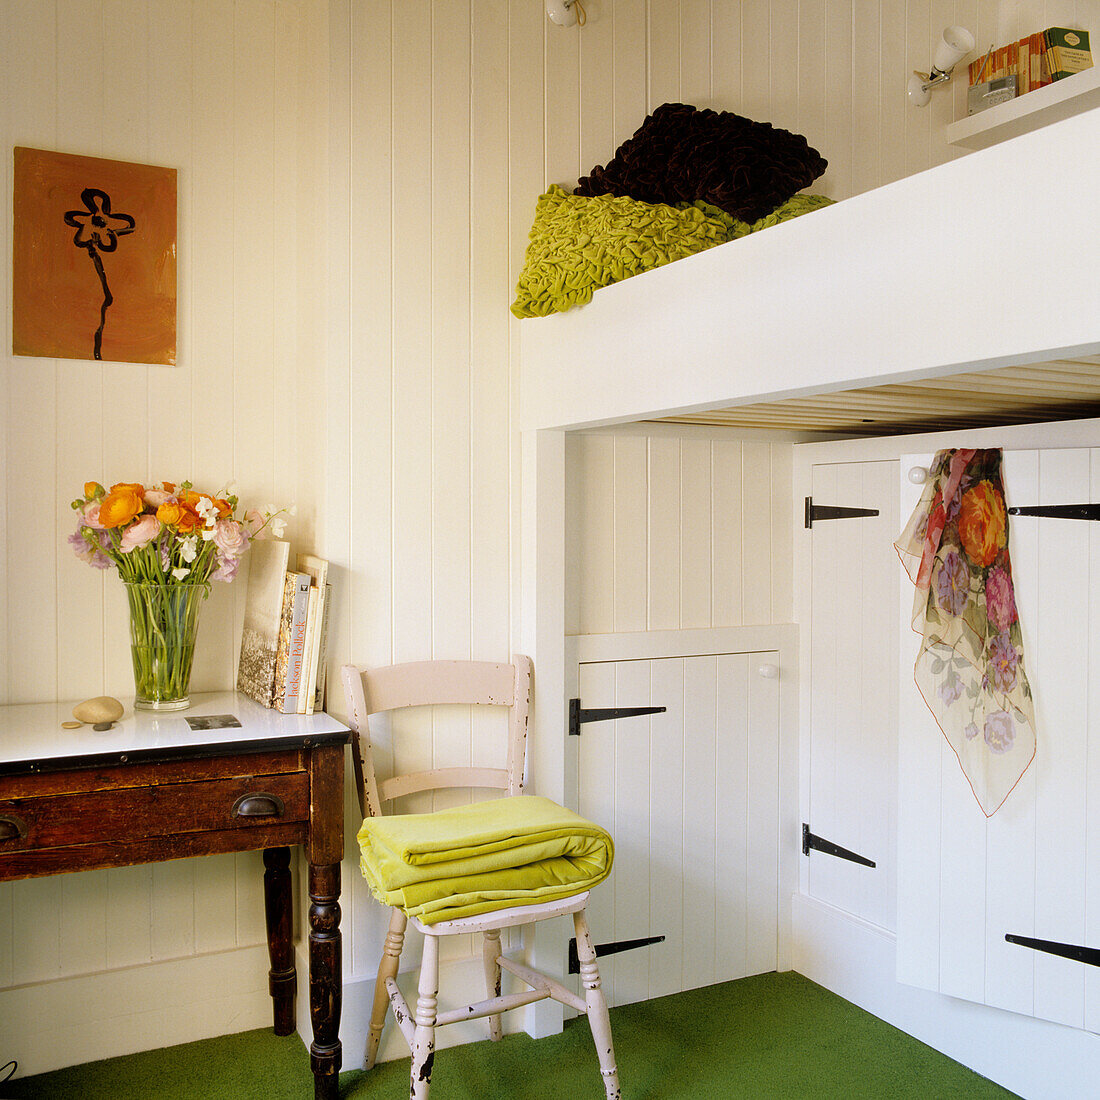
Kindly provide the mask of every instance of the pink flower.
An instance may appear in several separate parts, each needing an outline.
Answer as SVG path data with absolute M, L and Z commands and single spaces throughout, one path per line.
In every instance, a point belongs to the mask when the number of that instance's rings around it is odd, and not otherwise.
M 213 531 L 213 541 L 219 553 L 219 558 L 238 558 L 247 550 L 250 540 L 247 532 L 243 526 L 235 520 L 224 518 L 216 520 Z
M 240 565 L 241 557 L 224 557 L 220 555 L 217 558 L 217 567 L 209 578 L 213 581 L 230 582 L 235 579 Z
M 268 531 L 264 526 L 266 522 L 262 513 L 256 509 L 250 509 L 244 515 L 244 520 L 248 527 L 250 533 L 253 538 L 260 538 L 271 537 Z
M 83 525 L 99 530 L 105 530 L 99 520 L 100 504 L 100 500 L 94 500 L 83 507 Z
M 1006 693 L 1012 691 L 1017 681 L 1017 669 L 1019 661 L 1019 654 L 1007 634 L 1002 633 L 996 636 L 990 644 L 988 652 L 989 663 L 985 679 L 991 679 L 995 689 Z
M 1006 633 L 1017 618 L 1017 609 L 1015 604 L 1012 580 L 1006 569 L 994 566 L 990 571 L 986 581 L 986 592 L 987 615 L 997 633 Z
M 174 494 L 162 490 L 150 489 L 146 489 L 143 498 L 146 505 L 154 509 L 158 508 L 165 503 L 176 500 Z
M 1010 751 L 1013 746 L 1015 738 L 1014 724 L 1010 715 L 1004 711 L 995 711 L 986 718 L 984 732 L 984 740 L 992 752 L 1000 754 Z
M 78 558 L 96 568 L 105 569 L 109 567 L 111 563 L 98 546 L 88 540 L 79 528 L 76 532 L 68 537 L 69 542 Z
M 161 524 L 154 515 L 144 515 L 126 529 L 121 536 L 120 545 L 121 551 L 125 553 L 145 547 L 159 535 L 161 528 Z

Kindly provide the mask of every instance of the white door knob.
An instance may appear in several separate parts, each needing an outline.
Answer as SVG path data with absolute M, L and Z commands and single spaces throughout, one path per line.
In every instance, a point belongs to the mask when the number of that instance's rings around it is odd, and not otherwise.
M 929 471 L 925 468 L 921 467 L 913 467 L 908 472 L 908 478 L 911 483 L 916 484 L 922 484 L 927 480 Z
M 766 679 L 778 679 L 780 670 L 778 666 L 774 664 L 768 663 L 759 666 L 757 672 L 760 677 Z

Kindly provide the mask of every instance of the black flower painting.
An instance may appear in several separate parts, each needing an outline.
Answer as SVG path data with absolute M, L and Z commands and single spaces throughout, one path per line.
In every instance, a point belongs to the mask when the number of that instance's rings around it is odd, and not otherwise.
M 119 237 L 134 232 L 136 220 L 130 215 L 112 212 L 110 196 L 100 189 L 85 188 L 80 195 L 86 209 L 66 211 L 64 221 L 76 229 L 72 243 L 88 252 L 102 287 L 104 297 L 100 311 L 100 323 L 94 334 L 94 359 L 101 360 L 102 340 L 107 311 L 114 300 L 109 287 L 105 270 L 100 253 L 108 253 L 116 250 Z
M 101 360 L 105 363 L 175 364 L 177 305 L 177 169 L 19 146 L 15 148 L 12 202 L 12 351 L 16 356 L 34 356 L 57 360 Z

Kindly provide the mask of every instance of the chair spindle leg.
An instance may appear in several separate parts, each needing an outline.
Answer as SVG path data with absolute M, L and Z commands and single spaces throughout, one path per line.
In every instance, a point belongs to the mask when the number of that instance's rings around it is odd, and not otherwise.
M 375 1063 L 387 1012 L 390 1006 L 386 983 L 387 978 L 395 978 L 398 970 L 408 916 L 401 910 L 394 907 L 391 913 L 390 924 L 377 974 L 373 1005 L 365 1055 L 365 1069 L 371 1069 Z
M 605 996 L 602 990 L 595 953 L 584 912 L 581 910 L 573 914 L 581 979 L 584 988 L 588 1019 L 602 1074 L 607 1100 L 620 1100 L 621 1095 L 613 1046 L 608 1009 Z
M 501 970 L 499 959 L 501 952 L 500 929 L 492 929 L 484 932 L 483 945 L 483 956 L 488 998 L 501 996 Z M 502 1018 L 500 1013 L 487 1017 L 488 1021 L 490 1040 L 497 1041 L 502 1038 Z
M 424 936 L 423 951 L 419 981 L 412 1052 L 410 1087 L 410 1100 L 428 1100 L 434 1055 L 434 1034 L 437 1011 L 439 942 L 437 936 Z

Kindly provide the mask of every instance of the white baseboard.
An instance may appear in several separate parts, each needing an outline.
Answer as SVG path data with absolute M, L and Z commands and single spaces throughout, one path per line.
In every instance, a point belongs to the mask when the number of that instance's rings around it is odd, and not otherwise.
M 900 984 L 896 980 L 896 944 L 894 935 L 799 893 L 793 900 L 793 967 L 803 975 L 1028 1100 L 1076 1100 L 1092 1094 L 1100 1077 L 1100 1036 L 1087 1032 Z
M 265 944 L 225 951 L 0 989 L 0 1064 L 16 1059 L 19 1078 L 88 1062 L 272 1025 L 272 1010 L 267 985 L 269 963 Z

